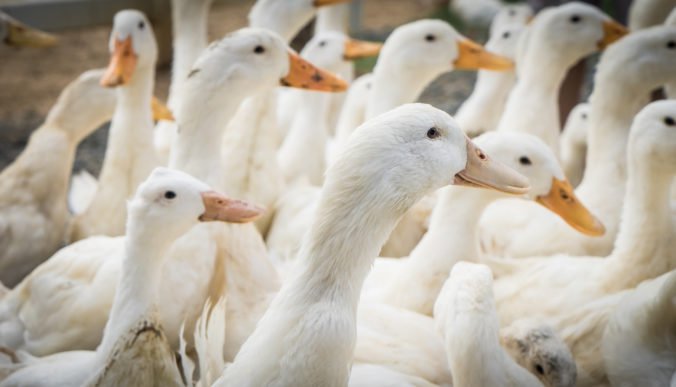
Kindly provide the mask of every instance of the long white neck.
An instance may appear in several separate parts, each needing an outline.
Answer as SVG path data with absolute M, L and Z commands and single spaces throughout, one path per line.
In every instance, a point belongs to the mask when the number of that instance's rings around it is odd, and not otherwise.
M 169 94 L 168 106 L 172 109 L 176 107 L 176 104 L 181 94 L 180 90 L 193 64 L 200 54 L 207 47 L 207 26 L 209 7 L 212 0 L 172 0 L 173 41 L 174 49 L 171 84 Z
M 605 224 L 607 236 L 615 236 L 619 226 L 627 177 L 626 154 L 629 131 L 634 116 L 648 101 L 648 92 L 642 93 L 640 87 L 633 86 L 625 81 L 612 80 L 612 76 L 602 79 L 597 75 L 596 91 L 591 95 L 590 123 L 587 137 L 588 141 L 586 167 L 583 178 L 576 191 L 581 200 L 594 210 L 595 215 Z
M 110 128 L 107 147 L 100 178 L 100 186 L 104 186 L 113 181 L 118 182 L 121 174 L 129 190 L 125 198 L 131 195 L 141 180 L 146 178 L 155 161 L 152 138 L 153 134 L 153 125 L 151 107 L 151 101 L 154 84 L 154 66 L 137 67 L 129 84 L 118 88 L 117 93 L 117 104 Z
M 635 286 L 642 281 L 662 274 L 676 268 L 676 255 L 673 250 L 675 244 L 675 237 L 670 198 L 670 187 L 674 176 L 651 166 L 636 155 L 629 165 L 629 176 L 621 219 L 622 221 L 613 252 L 609 258 L 609 269 L 606 273 L 607 286 L 622 289 Z
M 276 126 L 276 94 L 272 89 L 245 100 L 226 130 L 222 151 L 226 156 L 223 167 L 227 172 L 224 192 L 237 197 L 255 199 L 248 197 L 254 186 L 254 174 L 260 174 L 264 171 L 274 170 L 278 173 L 275 155 L 278 147 L 278 130 Z
M 516 77 L 513 71 L 496 72 L 494 71 L 482 70 L 478 72 L 477 80 L 473 92 L 468 98 L 460 107 L 454 117 L 458 122 L 463 130 L 477 133 L 495 130 L 502 115 L 510 91 L 515 82 Z
M 409 256 L 410 263 L 424 271 L 416 270 L 418 277 L 414 281 L 428 282 L 427 279 L 433 280 L 436 273 L 445 273 L 444 280 L 448 277 L 450 271 L 455 263 L 462 260 L 473 262 L 479 261 L 480 255 L 479 250 L 478 225 L 481 215 L 486 207 L 501 196 L 490 191 L 455 187 L 446 187 L 441 190 L 439 200 L 432 213 L 429 229 Z M 443 281 L 437 284 L 434 299 L 443 286 Z
M 419 198 L 407 197 L 402 201 L 385 195 L 397 194 L 377 189 L 371 183 L 382 184 L 386 181 L 346 185 L 352 178 L 337 182 L 329 177 L 324 185 L 324 189 L 312 227 L 306 236 L 297 261 L 297 273 L 286 282 L 251 336 L 241 349 L 234 362 L 226 371 L 224 381 L 233 383 L 251 380 L 251 370 L 259 370 L 252 384 L 260 384 L 272 375 L 287 384 L 301 384 L 308 380 L 321 381 L 333 386 L 347 385 L 356 337 L 356 310 L 363 282 L 376 256 L 400 217 Z
M 228 103 L 220 103 L 214 99 L 199 97 L 186 98 L 184 105 L 180 107 L 178 118 L 178 133 L 172 148 L 169 165 L 170 167 L 184 171 L 205 182 L 215 189 L 224 190 L 221 150 L 221 142 L 225 126 L 232 119 L 243 99 L 233 92 Z
M 427 85 L 433 81 L 439 74 L 438 72 L 424 71 L 410 71 L 410 69 L 403 71 L 391 67 L 381 57 L 374 71 L 372 89 L 369 95 L 368 104 L 366 110 L 366 119 L 369 119 L 402 105 L 408 103 L 415 102 L 422 93 Z
M 117 340 L 123 335 L 142 318 L 149 317 L 155 312 L 159 286 L 161 281 L 162 261 L 173 241 L 168 239 L 163 233 L 159 233 L 154 229 L 145 227 L 142 223 L 132 218 L 128 223 L 125 241 L 125 256 L 122 266 L 122 271 L 108 322 L 105 329 L 102 341 L 97 351 L 100 356 L 107 356 L 114 346 Z
M 503 113 L 498 126 L 498 130 L 526 132 L 540 137 L 557 155 L 559 150 L 560 123 L 559 119 L 558 98 L 559 90 L 569 65 L 556 55 L 546 55 L 536 56 L 537 47 L 529 47 L 529 52 L 534 51 L 533 55 L 527 55 L 517 63 L 517 81 L 509 96 Z
M 288 182 L 303 175 L 307 176 L 312 184 L 318 186 L 322 185 L 326 157 L 325 150 L 328 137 L 327 108 L 331 96 L 324 93 L 297 91 L 299 107 L 292 125 L 279 151 L 278 156 L 281 169 Z

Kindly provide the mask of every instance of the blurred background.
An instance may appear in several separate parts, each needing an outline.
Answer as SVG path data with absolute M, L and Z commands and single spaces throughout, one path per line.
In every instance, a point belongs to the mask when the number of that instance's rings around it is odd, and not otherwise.
M 105 68 L 109 60 L 108 41 L 113 16 L 119 9 L 134 8 L 145 12 L 151 21 L 160 47 L 160 56 L 154 94 L 164 101 L 169 88 L 171 59 L 171 13 L 169 0 L 0 0 L 0 9 L 27 24 L 57 34 L 59 38 L 59 45 L 43 49 L 15 48 L 0 44 L 0 169 L 10 163 L 24 147 L 31 132 L 40 125 L 62 89 L 84 71 L 95 68 Z M 350 34 L 354 37 L 382 42 L 394 28 L 410 21 L 425 18 L 439 18 L 447 21 L 468 37 L 482 43 L 486 41 L 488 27 L 471 20 L 465 20 L 449 8 L 448 0 L 353 0 L 350 21 Z M 452 114 L 470 93 L 477 72 L 454 71 L 443 75 L 429 86 L 420 99 Z M 215 0 L 209 13 L 209 40 L 215 40 L 229 32 L 247 25 L 247 15 L 255 0 Z M 99 171 L 105 148 L 107 136 L 107 126 L 96 131 L 79 146 L 74 169 L 79 170 L 84 168 L 96 175 Z M 588 92 L 593 70 L 594 57 L 587 60 L 587 65 L 578 67 L 575 77 L 582 78 L 583 87 L 574 86 L 573 99 L 584 98 Z M 590 0 L 623 23 L 630 0 Z M 293 46 L 299 50 L 312 32 L 310 24 L 294 41 Z M 370 71 L 376 59 L 368 59 L 357 62 L 358 74 Z M 531 5 L 537 9 L 549 4 L 558 4 L 566 1 L 530 0 Z

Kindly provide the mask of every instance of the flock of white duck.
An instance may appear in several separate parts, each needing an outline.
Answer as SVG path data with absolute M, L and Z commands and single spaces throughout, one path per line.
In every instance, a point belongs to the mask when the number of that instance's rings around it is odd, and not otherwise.
M 167 110 L 152 97 L 158 49 L 150 22 L 141 12 L 126 9 L 115 16 L 109 43 L 111 57 L 108 69 L 87 71 L 65 88 L 41 127 L 34 131 L 23 153 L 0 174 L 0 375 L 0 386 L 165 386 L 169 385 L 268 386 L 676 386 L 676 145 L 676 100 L 650 101 L 651 91 L 663 87 L 668 97 L 676 97 L 676 11 L 646 18 L 652 9 L 674 9 L 673 0 L 639 0 L 632 5 L 631 33 L 595 7 L 574 2 L 533 13 L 528 6 L 480 0 L 474 9 L 491 8 L 490 38 L 484 47 L 471 41 L 442 20 L 419 20 L 396 28 L 382 45 L 347 38 L 346 0 L 257 0 L 249 15 L 249 26 L 206 46 L 209 0 L 173 0 L 174 62 Z M 431 106 L 413 103 L 436 77 L 457 69 L 480 71 L 473 92 L 453 117 Z M 600 50 L 590 100 L 573 109 L 560 136 L 558 93 L 567 71 L 578 61 Z M 83 139 L 112 117 L 107 148 L 100 177 L 71 173 L 76 148 Z M 55 40 L 0 13 L 0 37 L 9 44 L 42 46 Z M 317 14 L 315 35 L 298 55 L 286 43 Z M 353 59 L 379 55 L 373 72 L 354 79 Z

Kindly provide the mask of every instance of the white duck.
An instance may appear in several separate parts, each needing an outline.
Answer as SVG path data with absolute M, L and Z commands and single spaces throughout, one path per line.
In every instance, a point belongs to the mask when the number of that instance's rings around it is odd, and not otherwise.
M 270 210 L 255 223 L 262 234 L 266 235 L 273 213 L 274 204 L 284 187 L 284 181 L 277 164 L 276 153 L 280 143 L 278 136 L 276 94 L 274 90 L 270 91 L 245 101 L 226 129 L 222 144 L 222 153 L 230 156 L 224 160 L 223 169 L 233 171 L 225 176 L 228 192 L 235 196 L 245 198 L 261 204 Z M 268 29 L 277 33 L 288 42 L 314 15 L 318 7 L 332 5 L 347 0 L 257 0 L 249 14 L 249 26 Z M 321 90 L 314 86 L 313 89 L 334 92 L 346 91 L 347 85 L 344 81 L 333 78 L 334 83 L 322 82 L 325 87 Z M 317 84 L 315 80 L 309 78 L 307 84 Z
M 120 273 L 121 238 L 98 237 L 68 246 L 38 268 L 0 302 L 0 339 L 9 341 L 0 344 L 42 355 L 76 348 L 91 349 L 99 343 Z M 288 46 L 272 33 L 258 29 L 245 29 L 211 45 L 198 60 L 188 81 L 177 114 L 180 131 L 171 165 L 211 182 L 212 187 L 223 183 L 220 162 L 218 136 L 243 99 L 253 94 L 265 92 L 281 82 L 300 85 L 317 72 L 330 83 L 331 77 L 289 51 Z M 172 306 L 159 309 L 171 344 L 177 346 L 179 328 L 184 319 L 191 330 L 207 295 L 218 297 L 225 292 L 228 296 L 228 309 L 233 320 L 228 321 L 228 344 L 230 357 L 248 335 L 265 305 L 267 294 L 277 289 L 277 279 L 260 236 L 252 225 L 223 227 L 200 225 L 179 240 L 170 252 L 170 264 L 163 274 L 162 305 Z
M 173 242 L 200 221 L 250 221 L 260 214 L 259 210 L 240 201 L 231 199 L 212 190 L 208 185 L 182 172 L 158 167 L 140 186 L 136 194 L 128 204 L 128 217 L 121 282 L 118 286 L 110 317 L 106 326 L 102 341 L 96 351 L 81 351 L 63 352 L 32 361 L 0 383 L 2 387 L 22 386 L 125 385 L 182 386 L 183 382 L 175 361 L 175 357 L 159 320 L 157 313 L 162 274 L 162 265 Z
M 254 331 L 216 385 L 265 385 L 273 382 L 282 385 L 347 385 L 356 335 L 356 312 L 362 283 L 376 254 L 401 215 L 423 196 L 432 190 L 453 182 L 503 188 L 502 184 L 493 182 L 501 179 L 502 166 L 485 157 L 478 169 L 466 168 L 467 164 L 475 165 L 482 153 L 466 138 L 453 120 L 445 113 L 428 105 L 413 104 L 403 106 L 367 122 L 354 132 L 347 147 L 336 162 L 329 168 L 313 226 L 305 239 L 294 275 L 287 280 Z
M 640 386 L 652 387 L 669 386 L 676 373 L 676 311 L 676 271 L 672 271 L 653 280 L 645 282 L 624 296 L 611 316 L 603 336 L 602 349 L 609 380 L 613 386 L 623 387 Z
M 209 8 L 213 0 L 171 0 L 172 17 L 173 51 L 170 89 L 167 104 L 170 109 L 175 109 L 181 94 L 182 86 L 188 75 L 193 64 L 200 54 L 207 46 L 208 39 L 207 32 Z M 176 135 L 176 124 L 168 121 L 159 121 L 155 128 L 154 139 L 155 147 L 162 160 L 168 160 L 170 149 Z
M 499 333 L 499 320 L 492 291 L 493 279 L 490 269 L 486 266 L 467 262 L 459 262 L 453 268 L 434 307 L 434 311 L 437 328 L 445 337 L 448 359 L 453 377 L 453 385 L 457 387 L 492 386 L 522 387 L 527 386 L 544 386 L 537 378 L 514 361 L 500 344 Z
M 589 121 L 590 107 L 589 103 L 580 103 L 573 108 L 568 117 L 561 136 L 561 161 L 566 175 L 575 188 L 580 183 L 584 174 L 587 149 L 587 135 L 589 128 Z
M 299 105 L 292 109 L 295 118 L 289 131 L 277 154 L 280 170 L 288 183 L 300 178 L 306 177 L 312 185 L 321 186 L 326 163 L 326 144 L 330 134 L 328 113 L 333 99 L 331 94 L 300 90 L 287 90 L 287 97 L 295 101 Z M 301 56 L 310 62 L 320 67 L 336 73 L 348 62 L 359 58 L 377 55 L 382 45 L 378 43 L 365 42 L 351 39 L 338 32 L 326 32 L 317 34 L 309 41 L 301 52 Z
M 628 20 L 628 24 L 631 30 L 635 31 L 664 23 L 665 18 L 676 6 L 676 2 L 673 0 L 633 0 L 629 9 Z
M 558 91 L 568 69 L 584 57 L 609 45 L 621 37 L 626 33 L 626 29 L 593 6 L 577 2 L 573 2 L 543 10 L 535 17 L 521 36 L 517 54 L 517 81 L 509 96 L 502 116 L 498 125 L 498 130 L 524 131 L 542 138 L 558 154 L 560 129 L 558 103 Z
M 361 124 L 361 119 L 367 119 L 405 103 L 415 101 L 426 86 L 434 79 L 443 73 L 455 69 L 469 69 L 490 68 L 503 70 L 510 69 L 513 65 L 510 60 L 486 51 L 479 45 L 463 37 L 447 23 L 439 20 L 420 20 L 399 27 L 392 32 L 382 48 L 372 76 L 362 77 L 357 80 L 354 92 L 349 93 L 338 123 L 336 143 L 331 151 L 333 155 L 339 154 L 354 127 L 349 126 Z M 303 207 L 314 207 L 312 203 L 318 200 L 319 190 L 309 190 L 305 192 L 303 201 L 288 197 L 283 197 L 277 207 L 281 213 L 275 215 L 275 228 L 285 227 L 280 236 L 274 236 L 275 245 L 274 250 L 284 258 L 295 257 L 293 253 L 299 248 L 301 239 L 312 220 L 312 210 Z M 421 223 L 420 217 L 415 216 L 416 211 L 413 211 L 404 218 L 383 250 L 383 254 L 389 256 L 402 256 L 408 254 L 419 240 L 425 230 Z M 366 109 L 360 102 L 367 98 Z M 288 224 L 294 224 L 293 228 L 285 228 Z
M 107 71 L 101 79 L 101 84 L 110 87 L 117 87 L 117 104 L 111 125 L 106 152 L 96 194 L 86 211 L 75 218 L 71 232 L 70 241 L 76 241 L 91 235 L 120 235 L 124 232 L 126 200 L 134 193 L 138 185 L 159 162 L 152 147 L 153 125 L 151 107 L 157 51 L 157 46 L 151 25 L 143 13 L 133 10 L 126 10 L 116 13 L 110 40 L 111 61 Z
M 676 170 L 676 101 L 661 101 L 650 104 L 637 115 L 631 130 L 628 153 L 629 176 L 622 217 L 622 225 L 612 254 L 607 257 L 573 257 L 564 255 L 516 260 L 495 260 L 491 265 L 498 279 L 495 284 L 495 291 L 502 323 L 507 324 L 521 316 L 533 316 L 558 317 L 567 315 L 582 305 L 635 286 L 645 280 L 653 278 L 676 268 L 676 256 L 674 250 L 676 243 L 676 224 L 673 212 L 670 208 L 669 189 Z
M 13 18 L 0 10 L 0 41 L 10 46 L 25 47 L 47 47 L 55 45 L 58 41 L 54 35 L 35 29 L 24 24 Z
M 82 74 L 62 91 L 56 103 L 51 109 L 45 121 L 31 136 L 25 149 L 14 162 L 0 173 L 0 252 L 0 282 L 12 288 L 35 267 L 61 247 L 66 235 L 67 223 L 70 219 L 66 201 L 68 186 L 77 145 L 87 136 L 111 117 L 115 106 L 115 96 L 112 91 L 101 87 L 98 82 L 104 71 L 92 70 Z
M 524 26 L 530 22 L 534 15 L 533 9 L 526 3 L 516 3 L 512 4 L 503 4 L 501 8 L 490 23 L 489 35 L 494 36 L 498 30 L 511 25 L 515 25 Z
M 651 91 L 674 79 L 673 65 L 676 61 L 676 28 L 659 26 L 633 33 L 608 48 L 603 54 L 598 65 L 594 80 L 595 89 L 590 99 L 588 145 L 585 174 L 583 180 L 576 191 L 577 195 L 604 224 L 606 231 L 603 236 L 587 236 L 576 232 L 555 217 L 530 203 L 512 200 L 496 203 L 486 210 L 482 219 L 482 246 L 494 255 L 516 257 L 542 256 L 560 253 L 575 255 L 587 255 L 604 256 L 610 253 L 619 229 L 626 182 L 626 144 L 632 120 L 642 107 L 648 103 Z
M 481 261 L 478 233 L 478 225 L 481 214 L 488 205 L 509 195 L 491 191 L 467 189 L 463 187 L 448 187 L 439 191 L 437 204 L 433 210 L 429 229 L 408 258 L 399 259 L 383 258 L 377 259 L 364 287 L 364 299 L 385 303 L 431 316 L 434 303 L 454 264 L 460 261 Z M 476 138 L 476 143 L 497 160 L 528 178 L 531 186 L 530 191 L 513 189 L 512 194 L 524 194 L 525 198 L 535 201 L 560 216 L 575 227 L 602 227 L 583 205 L 576 199 L 571 186 L 567 182 L 553 152 L 537 137 L 523 133 L 503 132 L 490 132 Z M 561 190 L 570 197 L 569 201 L 560 200 Z
M 471 137 L 477 136 L 485 132 L 495 130 L 502 114 L 509 93 L 516 80 L 515 71 L 506 71 L 498 72 L 487 70 L 479 70 L 476 82 L 471 94 L 461 105 L 454 116 L 466 133 Z M 489 50 L 513 60 L 515 57 L 518 40 L 524 28 L 523 25 L 512 24 L 492 29 L 491 36 L 485 46 Z

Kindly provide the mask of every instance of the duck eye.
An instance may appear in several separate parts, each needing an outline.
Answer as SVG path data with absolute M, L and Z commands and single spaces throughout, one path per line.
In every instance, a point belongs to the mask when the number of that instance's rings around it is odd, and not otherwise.
M 578 15 L 573 15 L 572 17 L 571 15 L 570 21 L 573 23 L 577 23 L 581 21 L 581 17 Z
M 510 37 L 510 32 L 504 32 L 502 35 L 503 38 L 506 39 Z
M 586 113 L 582 113 L 581 118 L 585 120 L 587 119 L 587 115 Z
M 322 47 L 326 46 L 326 41 L 320 41 L 319 44 L 320 47 Z
M 543 367 L 539 364 L 536 364 L 535 367 L 536 372 L 541 375 L 544 375 L 544 371 Z
M 668 126 L 674 126 L 676 123 L 676 122 L 673 117 L 668 116 L 664 118 L 664 123 Z
M 167 191 L 164 193 L 164 197 L 167 199 L 173 199 L 177 196 L 175 192 L 173 191 Z
M 514 16 L 516 15 L 516 11 L 514 9 L 510 9 L 512 10 L 509 10 L 509 16 Z
M 431 139 L 439 138 L 440 134 L 437 128 L 433 127 L 427 130 L 427 137 Z
M 672 49 L 676 48 L 676 42 L 672 40 L 670 42 L 669 40 L 666 46 L 668 49 Z
M 519 159 L 519 163 L 522 165 L 527 165 L 525 166 L 532 165 L 532 164 L 531 160 L 526 156 L 521 156 Z
M 428 34 L 425 36 L 425 40 L 429 42 L 432 42 L 436 40 L 436 36 L 432 34 Z
M 261 54 L 265 52 L 265 48 L 263 46 L 259 45 L 257 45 L 254 49 L 254 53 L 259 54 Z
M 145 25 L 144 21 L 140 21 L 138 24 L 138 28 L 142 30 L 143 28 L 144 30 Z

